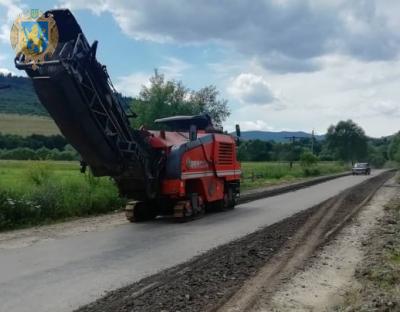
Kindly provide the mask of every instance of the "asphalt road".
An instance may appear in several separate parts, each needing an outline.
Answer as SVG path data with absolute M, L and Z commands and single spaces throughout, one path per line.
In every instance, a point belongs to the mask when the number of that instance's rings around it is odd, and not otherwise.
M 126 224 L 98 232 L 90 232 L 65 238 L 42 241 L 31 246 L 12 249 L 0 249 L 0 311 L 70 311 L 82 305 L 90 302 L 104 295 L 107 290 L 115 289 L 138 280 L 144 277 L 187 260 L 204 251 L 222 244 L 276 222 L 297 212 L 315 205 L 336 194 L 369 178 L 365 176 L 347 176 L 300 190 L 239 205 L 234 211 L 210 214 L 201 219 L 190 223 L 178 224 L 163 220 L 140 224 Z M 381 171 L 373 171 L 372 177 Z

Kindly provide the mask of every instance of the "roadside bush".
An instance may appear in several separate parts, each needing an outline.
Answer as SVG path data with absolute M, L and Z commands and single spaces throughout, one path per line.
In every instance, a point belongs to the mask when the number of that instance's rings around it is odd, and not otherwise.
M 17 149 L 5 150 L 1 150 L 0 157 L 2 159 L 24 160 L 37 160 L 37 156 L 35 151 L 29 148 L 15 148 Z
M 319 160 L 317 156 L 316 156 L 312 153 L 308 151 L 306 151 L 302 153 L 300 157 L 300 163 L 303 168 L 305 168 L 313 166 L 317 164 Z
M 9 192 L 0 190 L 0 230 L 9 229 L 13 228 L 17 225 L 24 224 L 28 224 L 35 223 L 39 219 L 40 211 L 40 207 L 35 203 L 31 201 L 24 198 L 18 198 L 18 196 Z
M 74 150 L 70 149 L 62 151 L 55 149 L 50 149 L 43 147 L 36 150 L 29 148 L 24 148 L 6 149 L 0 150 L 0 159 L 9 160 L 58 160 L 67 161 L 78 160 L 79 158 L 78 154 Z
M 317 176 L 321 175 L 321 171 L 320 170 L 317 166 L 319 159 L 319 158 L 309 151 L 304 151 L 300 157 L 300 164 L 303 170 L 304 176 L 307 177 L 313 176 Z
M 43 163 L 38 163 L 34 165 L 32 163 L 28 168 L 26 173 L 26 177 L 30 183 L 32 183 L 35 185 L 41 185 L 49 181 L 50 177 L 52 176 L 52 172 L 48 165 Z
M 0 132 L 0 149 L 6 149 L 27 148 L 33 149 L 35 150 L 44 147 L 50 149 L 57 148 L 55 149 L 61 150 L 65 148 L 67 144 L 66 140 L 63 136 L 59 135 L 51 135 L 49 136 L 34 134 L 27 136 L 23 136 L 11 134 L 4 134 Z
M 62 189 L 59 183 L 55 181 L 45 181 L 32 190 L 32 191 L 29 195 L 30 202 L 34 203 L 39 211 L 39 219 L 48 220 L 56 220 L 54 219 L 68 217 L 59 211 L 62 206 L 60 205 L 60 201 L 62 194 Z
M 384 168 L 399 168 L 399 163 L 398 163 L 395 161 L 388 160 L 390 161 L 386 161 L 383 167 Z
M 23 178 L 19 179 L 17 184 L 10 185 L 9 190 L 5 184 L 0 189 L 0 230 L 10 229 L 28 225 L 41 224 L 54 220 L 58 220 L 73 217 L 90 215 L 109 212 L 117 210 L 124 206 L 124 199 L 120 198 L 116 187 L 110 179 L 94 177 L 88 174 L 83 175 L 64 172 L 56 174 L 54 170 L 45 163 L 31 163 L 24 172 Z
M 90 212 L 98 214 L 103 213 L 109 211 L 110 207 L 114 207 L 114 210 L 125 205 L 125 200 L 120 198 L 117 191 L 115 187 L 111 188 L 107 185 L 111 184 L 111 181 L 106 181 L 109 183 L 100 183 L 97 187 L 92 189 L 90 198 L 91 200 Z
M 313 176 L 317 176 L 321 175 L 321 170 L 320 172 L 319 168 L 313 167 L 308 167 L 303 169 L 304 173 L 305 176 L 308 177 Z
M 371 165 L 376 168 L 382 168 L 384 165 L 386 161 L 386 159 L 381 155 L 370 155 L 368 160 Z
M 322 161 L 335 161 L 335 159 L 334 155 L 330 152 L 326 150 L 323 150 L 320 154 L 319 156 L 319 160 Z

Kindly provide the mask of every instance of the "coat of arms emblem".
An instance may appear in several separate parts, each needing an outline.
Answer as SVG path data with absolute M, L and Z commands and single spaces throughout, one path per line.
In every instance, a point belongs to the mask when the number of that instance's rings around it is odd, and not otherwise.
M 30 10 L 30 11 L 17 17 L 12 27 L 10 37 L 12 46 L 18 56 L 23 55 L 24 61 L 26 63 L 31 63 L 33 69 L 36 69 L 38 65 L 46 60 L 46 57 L 51 56 L 54 52 L 58 43 L 58 31 L 56 23 L 51 14 L 44 15 L 38 10 Z

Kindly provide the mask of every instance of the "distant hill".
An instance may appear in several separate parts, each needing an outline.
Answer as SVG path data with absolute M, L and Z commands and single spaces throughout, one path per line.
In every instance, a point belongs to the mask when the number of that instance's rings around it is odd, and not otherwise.
M 0 90 L 0 113 L 10 114 L 29 115 L 48 116 L 47 112 L 38 99 L 34 90 L 31 79 L 26 77 L 19 77 L 0 74 L 0 85 L 8 85 L 9 88 Z M 132 99 L 128 97 L 124 97 L 121 101 L 126 108 L 128 106 Z
M 0 85 L 9 85 L 9 88 L 0 90 L 0 113 L 14 114 L 27 115 L 32 115 L 47 116 L 48 114 L 40 103 L 34 91 L 32 83 L 30 79 L 23 77 L 17 77 L 9 75 L 5 76 L 0 73 Z
M 256 139 L 264 141 L 270 141 L 270 140 L 278 142 L 283 142 L 288 140 L 287 137 L 293 137 L 291 136 L 310 138 L 312 135 L 308 133 L 301 131 L 281 131 L 277 132 L 267 131 L 242 131 L 241 133 L 242 139 L 247 140 L 256 140 Z M 315 135 L 316 140 L 323 140 L 325 136 L 323 135 Z

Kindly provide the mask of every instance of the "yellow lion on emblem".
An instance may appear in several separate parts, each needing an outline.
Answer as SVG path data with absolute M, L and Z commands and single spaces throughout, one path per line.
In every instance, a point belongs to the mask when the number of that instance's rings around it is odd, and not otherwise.
M 39 54 L 45 51 L 43 33 L 39 33 L 39 25 L 35 23 L 32 27 L 30 32 L 28 31 L 27 33 L 26 27 L 24 30 L 25 36 L 22 36 L 22 45 L 21 43 L 22 48 L 21 51 L 25 54 Z

